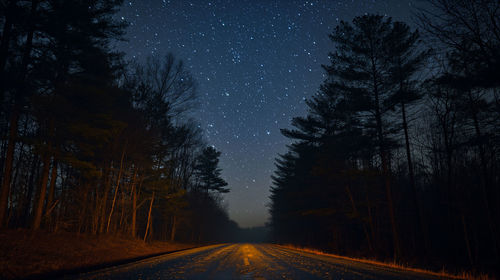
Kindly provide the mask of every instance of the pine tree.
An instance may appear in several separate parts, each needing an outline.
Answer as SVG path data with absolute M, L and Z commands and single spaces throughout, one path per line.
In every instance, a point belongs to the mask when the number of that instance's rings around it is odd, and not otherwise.
M 401 114 L 401 120 L 404 136 L 409 178 L 413 202 L 417 218 L 419 224 L 418 229 L 419 235 L 424 241 L 427 248 L 427 238 L 425 232 L 425 223 L 422 216 L 418 198 L 418 194 L 415 179 L 410 139 L 409 132 L 408 107 L 420 100 L 423 96 L 417 89 L 418 83 L 415 76 L 425 65 L 425 62 L 431 51 L 423 49 L 418 31 L 411 31 L 409 26 L 402 22 L 394 22 L 388 39 L 385 43 L 386 47 L 387 55 L 389 59 L 389 69 L 388 74 L 393 93 L 386 102 L 387 107 L 399 107 Z
M 64 1 L 48 1 L 47 5 L 42 5 L 45 10 L 45 16 L 40 28 L 44 35 L 51 39 L 47 42 L 48 51 L 44 51 L 35 66 L 35 73 L 45 78 L 45 82 L 50 94 L 37 96 L 33 109 L 40 125 L 39 150 L 42 157 L 42 174 L 38 190 L 38 194 L 34 209 L 34 216 L 32 228 L 36 230 L 40 227 L 44 207 L 50 164 L 55 155 L 55 131 L 60 131 L 61 127 L 57 127 L 58 120 L 64 120 L 63 116 L 57 116 L 58 111 L 66 109 L 53 100 L 66 99 L 71 103 L 76 100 L 82 104 L 88 101 L 90 106 L 93 102 L 84 96 L 78 96 L 83 91 L 88 90 L 109 100 L 106 92 L 114 82 L 115 75 L 113 67 L 116 62 L 117 56 L 108 49 L 109 40 L 119 38 L 123 31 L 124 25 L 110 17 L 116 12 L 122 1 L 93 1 L 81 0 L 72 2 Z M 73 123 L 65 124 L 76 130 L 82 129 L 87 130 L 87 134 L 97 133 L 102 134 L 101 127 L 81 126 L 82 119 L 72 119 Z M 110 111 L 106 110 L 107 114 L 96 119 L 95 122 L 113 122 Z M 91 116 L 105 106 L 101 106 L 88 112 Z M 113 129 L 112 123 L 106 128 Z M 41 74 L 45 72 L 52 74 Z
M 198 187 L 205 191 L 207 194 L 211 191 L 215 191 L 221 193 L 228 193 L 229 189 L 224 187 L 228 185 L 226 181 L 221 177 L 221 170 L 218 166 L 219 162 L 219 157 L 221 154 L 221 152 L 212 147 L 206 147 L 198 157 L 196 162 L 195 169 L 195 174 L 197 178 L 198 183 Z
M 395 145 L 391 135 L 395 129 L 387 119 L 387 112 L 388 108 L 384 105 L 390 96 L 391 91 L 390 84 L 387 78 L 388 74 L 388 59 L 386 49 L 393 26 L 391 18 L 375 15 L 366 15 L 354 18 L 352 24 L 345 22 L 341 22 L 329 37 L 336 45 L 336 52 L 330 54 L 331 65 L 326 67 L 328 73 L 336 87 L 348 92 L 354 103 L 359 106 L 356 115 L 363 124 L 365 130 L 372 130 L 375 137 L 386 193 L 386 198 L 388 203 L 389 219 L 391 223 L 394 254 L 394 258 L 398 260 L 400 253 L 400 248 L 395 209 L 392 192 L 390 162 L 391 148 Z

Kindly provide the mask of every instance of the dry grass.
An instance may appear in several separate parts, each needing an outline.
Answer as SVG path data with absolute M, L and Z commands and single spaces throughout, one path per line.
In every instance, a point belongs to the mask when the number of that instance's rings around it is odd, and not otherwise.
M 416 273 L 425 274 L 441 278 L 455 279 L 476 280 L 485 280 L 494 279 L 485 274 L 478 275 L 468 272 L 464 272 L 457 274 L 452 273 L 447 271 L 443 268 L 442 270 L 437 272 L 413 267 L 394 262 L 382 262 L 377 260 L 369 259 L 365 259 L 355 258 L 326 253 L 322 251 L 315 249 L 298 247 L 290 244 L 284 245 L 276 245 L 282 247 L 297 250 L 314 254 L 318 255 L 329 256 L 345 260 L 368 264 L 400 270 L 407 271 L 415 272 Z
M 161 253 L 174 251 L 195 246 L 191 244 L 183 244 L 167 242 L 159 242 L 145 243 L 141 240 L 112 236 L 97 236 L 62 232 L 60 233 L 34 232 L 24 230 L 10 230 L 0 231 L 0 279 L 10 279 L 21 278 L 36 274 L 46 273 L 61 270 L 69 270 L 109 263 Z

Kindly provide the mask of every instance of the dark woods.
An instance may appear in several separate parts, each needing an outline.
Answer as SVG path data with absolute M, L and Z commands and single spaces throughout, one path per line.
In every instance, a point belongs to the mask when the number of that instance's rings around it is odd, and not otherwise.
M 429 10 L 422 10 L 416 14 L 425 38 L 402 22 L 396 22 L 387 17 L 371 15 L 357 17 L 351 22 L 341 22 L 330 36 L 335 48 L 330 55 L 330 65 L 324 66 L 327 77 L 317 93 L 307 101 L 308 116 L 293 118 L 293 128 L 281 131 L 293 141 L 288 152 L 278 158 L 271 198 L 271 227 L 275 241 L 319 248 L 344 255 L 358 256 L 423 265 L 436 268 L 449 267 L 466 267 L 490 271 L 500 267 L 500 152 L 500 5 L 498 1 L 467 1 L 433 0 L 428 3 Z M 433 51 L 426 50 L 429 45 L 433 45 Z
M 200 129 L 186 114 L 196 103 L 196 84 L 180 62 L 170 55 L 160 59 L 150 58 L 144 63 L 123 63 L 121 56 L 110 48 L 110 43 L 122 37 L 125 25 L 113 17 L 123 1 L 8 0 L 1 1 L 0 92 L 1 157 L 0 226 L 13 228 L 24 227 L 54 231 L 62 230 L 97 234 L 106 233 L 121 233 L 135 238 L 202 242 L 223 240 L 237 228 L 237 224 L 229 220 L 218 193 L 228 191 L 217 166 L 219 153 L 205 144 Z
M 428 9 L 416 13 L 422 33 L 387 17 L 371 15 L 357 17 L 351 22 L 341 22 L 330 36 L 335 48 L 325 69 L 327 77 L 317 93 L 308 100 L 308 115 L 292 119 L 293 129 L 283 130 L 283 134 L 293 140 L 288 152 L 278 158 L 271 198 L 271 227 L 274 241 L 321 248 L 341 254 L 416 263 L 440 268 L 444 265 L 489 270 L 500 267 L 500 44 L 500 4 L 495 0 L 458 1 L 450 0 L 428 0 Z M 220 152 L 206 145 L 198 125 L 190 119 L 188 112 L 196 104 L 196 83 L 180 62 L 170 55 L 140 63 L 124 63 L 121 55 L 111 50 L 111 43 L 122 38 L 126 26 L 113 16 L 123 1 L 87 0 L 0 0 L 0 227 L 60 230 L 98 234 L 125 234 L 135 238 L 202 242 L 228 240 L 239 228 L 228 218 L 219 194 L 229 191 L 218 166 Z M 265 235 L 265 229 L 254 229 L 253 236 Z

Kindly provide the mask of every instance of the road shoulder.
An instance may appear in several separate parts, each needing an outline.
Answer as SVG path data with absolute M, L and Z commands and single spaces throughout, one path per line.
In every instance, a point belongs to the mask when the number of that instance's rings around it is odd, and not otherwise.
M 37 232 L 22 229 L 20 230 L 0 230 L 0 279 L 49 279 L 68 274 L 74 274 L 137 261 L 168 253 L 199 247 L 197 244 L 188 244 L 169 242 L 158 242 L 146 243 L 141 240 L 123 237 L 102 235 L 101 236 L 70 233 L 50 233 L 41 231 Z

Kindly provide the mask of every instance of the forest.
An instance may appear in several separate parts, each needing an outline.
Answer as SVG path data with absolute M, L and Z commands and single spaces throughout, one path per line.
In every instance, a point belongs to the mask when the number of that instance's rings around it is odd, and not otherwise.
M 219 166 L 220 151 L 206 142 L 203 131 L 191 113 L 198 105 L 197 83 L 180 59 L 171 54 L 132 61 L 115 49 L 116 42 L 124 40 L 127 24 L 116 17 L 123 0 L 4 0 L 0 5 L 0 230 L 25 228 L 31 231 L 82 233 L 92 235 L 119 235 L 145 241 L 160 240 L 198 244 L 233 241 L 238 237 L 256 241 L 264 240 L 269 227 L 272 242 L 318 249 L 341 255 L 397 262 L 435 269 L 442 267 L 499 273 L 500 256 L 500 3 L 496 0 L 425 0 L 426 5 L 414 12 L 415 23 L 411 24 L 395 20 L 388 16 L 365 14 L 348 21 L 340 21 L 329 36 L 332 42 L 328 65 L 323 65 L 325 80 L 306 102 L 308 114 L 293 118 L 290 127 L 281 130 L 290 141 L 287 152 L 278 156 L 270 196 L 268 228 L 258 227 L 244 232 L 229 218 L 222 194 L 231 191 Z
M 205 142 L 202 131 L 188 113 L 196 107 L 197 97 L 196 83 L 181 61 L 170 54 L 163 57 L 151 57 L 143 62 L 128 61 L 111 46 L 113 42 L 122 40 L 127 25 L 114 17 L 122 4 L 120 0 L 76 1 L 54 0 L 2 1 L 0 61 L 0 171 L 0 228 L 24 228 L 54 232 L 61 231 L 94 234 L 118 234 L 144 240 L 164 240 L 199 243 L 226 240 L 238 230 L 237 224 L 229 219 L 220 194 L 230 191 L 218 165 L 220 152 Z
M 291 128 L 282 130 L 282 134 L 292 140 L 287 152 L 276 159 L 277 169 L 274 173 L 270 207 L 272 238 L 275 242 L 320 249 L 342 255 L 392 261 L 435 268 L 465 268 L 478 271 L 499 271 L 500 258 L 500 3 L 495 0 L 461 1 L 444 0 L 429 0 L 424 7 L 416 11 L 414 28 L 407 23 L 394 20 L 390 17 L 369 14 L 356 17 L 351 21 L 341 21 L 329 36 L 332 43 L 329 65 L 323 65 L 326 78 L 315 95 L 306 100 L 307 114 L 293 118 Z

